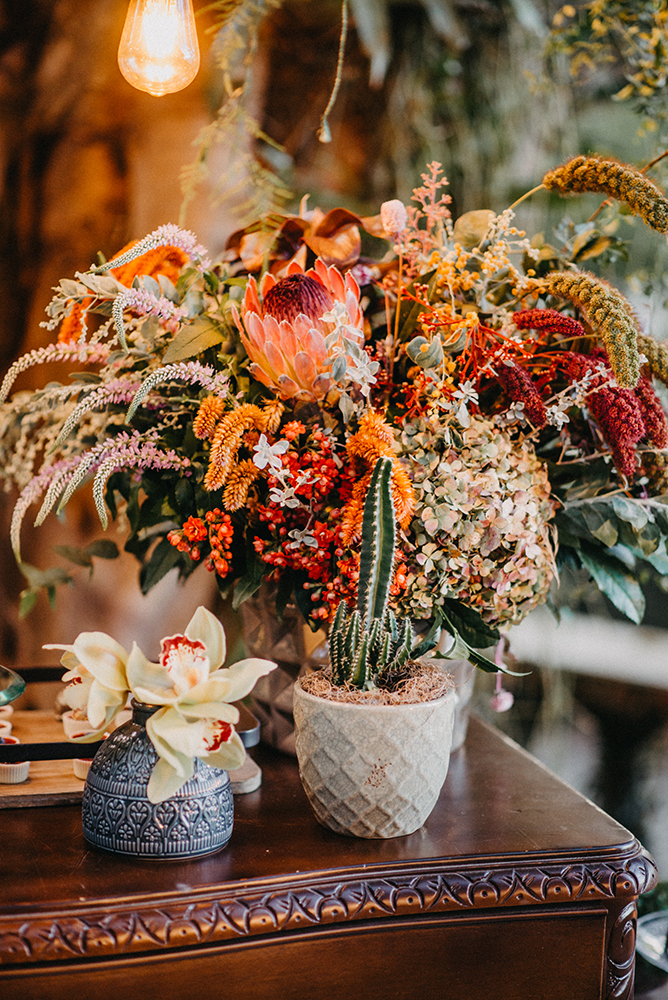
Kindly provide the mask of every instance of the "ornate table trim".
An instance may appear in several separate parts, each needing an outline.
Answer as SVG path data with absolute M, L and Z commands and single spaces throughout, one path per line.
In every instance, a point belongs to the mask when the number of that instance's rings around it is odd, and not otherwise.
M 636 841 L 631 849 L 606 862 L 594 858 L 588 863 L 547 862 L 539 866 L 457 866 L 457 870 L 421 865 L 419 871 L 407 869 L 389 874 L 351 872 L 345 870 L 270 880 L 222 885 L 217 889 L 159 896 L 128 897 L 90 904 L 67 904 L 41 911 L 33 906 L 28 914 L 17 911 L 0 916 L 0 966 L 70 960 L 98 959 L 203 945 L 332 924 L 410 915 L 564 903 L 614 903 L 616 918 L 611 930 L 608 966 L 608 996 L 621 998 L 629 992 L 628 948 L 635 916 L 635 898 L 656 884 L 657 870 L 652 859 Z

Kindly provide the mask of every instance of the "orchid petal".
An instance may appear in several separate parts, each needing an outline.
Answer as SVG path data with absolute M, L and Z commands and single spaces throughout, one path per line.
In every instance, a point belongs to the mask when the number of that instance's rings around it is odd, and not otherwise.
M 171 704 L 176 700 L 177 696 L 170 678 L 166 671 L 161 665 L 150 662 L 134 642 L 127 663 L 127 678 L 130 689 L 137 700 L 150 704 Z
M 148 718 L 146 724 L 146 731 L 153 745 L 159 756 L 169 762 L 174 769 L 180 774 L 185 774 L 184 762 L 193 759 L 177 749 L 172 745 L 171 736 L 179 730 L 182 725 L 188 725 L 180 716 L 176 710 L 170 707 L 163 707 Z
M 228 723 L 235 726 L 239 719 L 239 710 L 234 706 L 228 703 L 212 702 L 201 702 L 190 704 L 183 701 L 178 704 L 178 711 L 187 719 L 192 719 L 209 718 Z
M 70 709 L 75 709 L 86 713 L 89 694 L 93 680 L 92 676 L 83 678 L 77 675 L 73 680 L 65 689 L 63 693 L 63 698 Z
M 128 655 L 124 648 L 107 634 L 100 632 L 82 632 L 76 639 L 71 648 L 83 666 L 106 687 L 120 691 L 127 689 L 126 666 Z
M 101 684 L 98 680 L 94 679 L 91 685 L 87 705 L 87 713 L 90 724 L 95 729 L 106 729 L 120 711 L 124 708 L 127 698 L 127 690 L 115 691 Z
M 246 751 L 242 741 L 238 734 L 234 732 L 230 740 L 221 745 L 219 749 L 207 755 L 204 762 L 209 766 L 223 770 L 233 770 L 241 766 L 244 762 L 246 758 Z
M 204 643 L 210 663 L 211 672 L 216 671 L 224 662 L 226 655 L 226 638 L 224 629 L 217 617 L 204 607 L 198 607 L 185 630 L 185 635 L 192 640 L 198 640 Z
M 210 682 L 219 678 L 228 680 L 230 685 L 226 700 L 230 702 L 235 702 L 249 694 L 259 677 L 266 675 L 275 669 L 278 664 L 268 660 L 253 657 L 242 660 L 225 669 L 218 671 L 210 677 Z
M 147 787 L 147 796 L 150 802 L 157 804 L 175 795 L 182 786 L 191 778 L 194 771 L 194 761 L 182 755 L 178 755 L 183 758 L 182 763 L 184 774 L 180 774 L 166 759 L 160 757 L 154 766 Z

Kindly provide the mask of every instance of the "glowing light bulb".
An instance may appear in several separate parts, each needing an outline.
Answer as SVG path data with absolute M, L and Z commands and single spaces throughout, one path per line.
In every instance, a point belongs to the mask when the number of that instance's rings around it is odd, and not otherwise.
M 118 53 L 118 62 L 122 75 L 133 86 L 154 96 L 160 96 L 184 89 L 196 77 L 200 60 L 192 0 L 131 0 L 125 22 Z

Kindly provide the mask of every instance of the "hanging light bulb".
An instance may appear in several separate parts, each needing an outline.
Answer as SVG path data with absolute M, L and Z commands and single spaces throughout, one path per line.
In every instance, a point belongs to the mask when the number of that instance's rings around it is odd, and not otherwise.
M 191 83 L 198 71 L 200 59 L 192 0 L 130 0 L 118 53 L 118 62 L 122 75 L 133 86 L 154 96 L 160 96 L 182 90 Z

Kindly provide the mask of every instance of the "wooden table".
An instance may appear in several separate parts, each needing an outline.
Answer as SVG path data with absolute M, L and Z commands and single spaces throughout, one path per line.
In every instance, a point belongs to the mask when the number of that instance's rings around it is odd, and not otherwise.
M 263 751 L 264 783 L 259 791 L 235 799 L 235 830 L 229 846 L 219 854 L 189 862 L 147 862 L 106 854 L 85 845 L 77 806 L 8 809 L 0 812 L 0 996 L 9 1000 L 95 1000 L 99 998 L 181 1000 L 188 997 L 239 1000 L 459 1000 L 587 1000 L 633 997 L 636 898 L 656 881 L 655 865 L 632 835 L 494 729 L 473 718 L 465 747 L 454 755 L 441 799 L 425 827 L 411 836 L 387 842 L 343 838 L 320 827 L 311 814 L 292 758 Z

